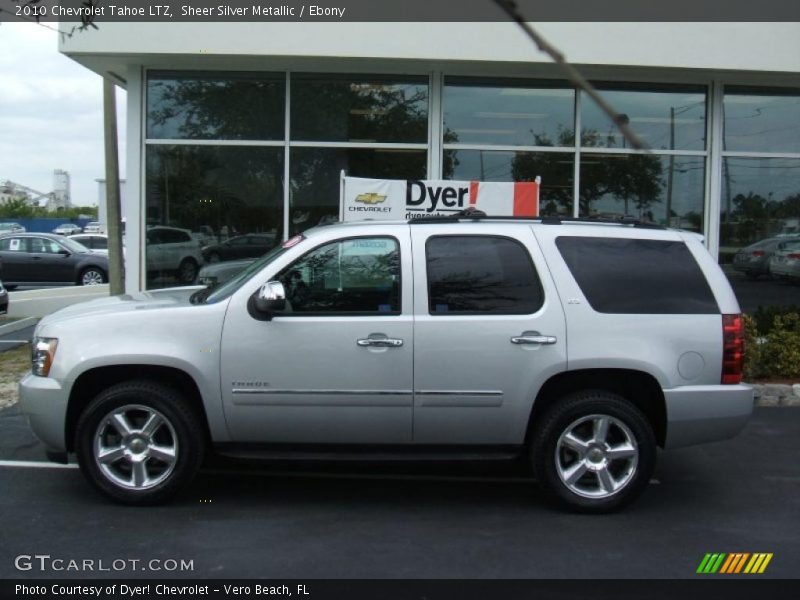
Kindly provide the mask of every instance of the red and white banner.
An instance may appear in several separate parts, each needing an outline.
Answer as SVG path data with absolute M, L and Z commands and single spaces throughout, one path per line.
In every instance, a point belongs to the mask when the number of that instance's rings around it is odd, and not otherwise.
M 342 176 L 340 218 L 344 221 L 371 219 L 376 220 L 403 220 L 455 214 L 472 206 L 491 216 L 507 216 L 534 217 L 539 215 L 539 200 L 540 178 L 533 182 L 493 182 L 434 180 L 388 180 L 370 179 Z

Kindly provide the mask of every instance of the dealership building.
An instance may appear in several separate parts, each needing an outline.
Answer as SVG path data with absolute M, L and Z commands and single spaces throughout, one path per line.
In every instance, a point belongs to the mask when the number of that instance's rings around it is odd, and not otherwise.
M 772 235 L 797 231 L 800 214 L 800 23 L 538 23 L 535 28 L 564 53 L 626 119 L 650 151 L 633 150 L 610 120 L 512 23 L 107 23 L 61 40 L 60 51 L 97 73 L 111 78 L 127 90 L 126 203 L 127 291 L 180 283 L 170 268 L 154 263 L 151 249 L 168 241 L 147 233 L 160 224 L 163 237 L 174 227 L 206 235 L 205 242 L 248 243 L 248 233 L 279 240 L 339 214 L 340 173 L 371 178 L 528 181 L 541 177 L 540 212 L 570 216 L 628 215 L 702 233 L 711 252 L 727 263 L 735 250 Z

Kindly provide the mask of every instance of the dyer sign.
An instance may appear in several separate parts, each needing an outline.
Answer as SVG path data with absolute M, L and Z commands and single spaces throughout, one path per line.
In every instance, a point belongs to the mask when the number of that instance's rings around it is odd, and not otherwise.
M 386 180 L 343 177 L 341 193 L 341 220 L 348 221 L 369 219 L 380 220 L 401 220 L 448 215 L 473 207 L 493 216 L 538 216 L 540 177 L 534 182 L 491 182 L 436 180 Z

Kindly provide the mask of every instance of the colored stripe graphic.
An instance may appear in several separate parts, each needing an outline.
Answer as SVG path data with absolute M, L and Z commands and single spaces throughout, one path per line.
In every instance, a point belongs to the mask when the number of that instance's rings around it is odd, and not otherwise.
M 478 181 L 470 181 L 470 193 L 469 204 L 474 207 L 476 204 L 478 199 L 479 183 Z
M 765 572 L 767 566 L 773 557 L 773 553 L 740 553 L 706 553 L 696 571 L 699 574 L 737 574 L 741 573 L 752 574 L 761 574 Z

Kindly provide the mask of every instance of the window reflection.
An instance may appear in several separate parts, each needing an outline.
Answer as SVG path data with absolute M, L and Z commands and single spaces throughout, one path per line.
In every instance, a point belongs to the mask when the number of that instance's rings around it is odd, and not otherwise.
M 313 141 L 383 142 L 427 143 L 428 126 L 428 91 L 427 78 L 407 78 L 369 77 L 360 79 L 330 75 L 297 75 L 292 77 L 291 100 L 291 136 L 292 140 Z
M 698 156 L 659 156 L 648 154 L 606 154 L 584 153 L 581 157 L 580 202 L 580 216 L 621 216 L 628 215 L 667 226 L 702 232 L 703 228 L 705 158 Z
M 618 84 L 615 90 L 600 84 L 602 96 L 620 113 L 627 116 L 631 127 L 647 146 L 652 149 L 705 150 L 706 88 L 700 87 L 683 88 L 675 91 L 659 89 L 655 90 L 620 89 Z M 591 147 L 624 148 L 628 145 L 617 127 L 593 101 L 583 94 L 581 100 L 581 145 Z
M 800 90 L 783 90 L 779 92 L 775 90 L 757 90 L 745 88 L 727 87 L 724 102 L 724 150 L 729 151 L 762 152 L 800 152 Z
M 473 80 L 466 78 L 448 78 L 444 84 L 443 103 L 444 143 L 457 143 L 542 146 L 574 146 L 574 90 L 556 84 L 549 86 L 540 82 L 534 87 L 530 82 L 509 80 Z
M 197 268 L 208 261 L 240 258 L 233 252 L 223 252 L 223 246 L 246 234 L 259 234 L 244 239 L 256 241 L 249 249 L 251 257 L 266 251 L 281 239 L 283 195 L 282 187 L 283 148 L 157 145 L 147 147 L 146 210 L 147 230 L 145 254 L 150 287 L 193 282 L 191 263 Z
M 729 262 L 733 254 L 739 248 L 776 235 L 800 235 L 800 159 L 723 157 L 720 245 L 720 262 Z
M 422 150 L 317 148 L 293 148 L 290 157 L 291 180 L 290 185 L 290 236 L 328 220 L 338 220 L 340 199 L 340 174 L 343 169 L 348 176 L 387 179 L 424 179 L 426 175 L 427 152 Z
M 573 202 L 574 168 L 574 154 L 565 152 L 514 152 L 479 150 L 444 150 L 443 173 L 445 179 L 491 181 L 532 181 L 538 176 L 542 177 L 540 193 L 540 215 L 571 215 Z
M 284 121 L 285 81 L 283 74 L 206 74 L 201 76 L 171 73 L 152 73 L 148 76 L 147 91 L 147 137 L 163 139 L 191 139 L 284 140 Z

